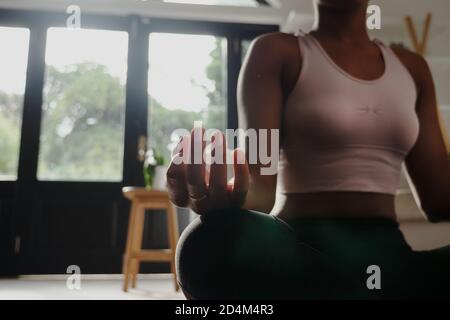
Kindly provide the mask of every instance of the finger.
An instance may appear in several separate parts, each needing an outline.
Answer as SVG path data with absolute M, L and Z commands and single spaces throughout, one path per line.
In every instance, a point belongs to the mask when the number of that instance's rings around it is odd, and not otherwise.
M 169 198 L 175 205 L 181 207 L 185 207 L 189 205 L 189 200 L 187 188 L 186 173 L 186 164 L 184 160 L 183 162 L 185 150 L 189 150 L 190 136 L 186 137 L 182 137 L 179 143 L 174 151 L 177 150 L 179 151 L 173 155 L 172 160 L 166 173 Z
M 183 135 L 185 136 L 180 136 L 177 144 L 173 150 L 172 151 L 172 157 L 177 155 L 181 153 L 182 155 L 186 156 L 188 153 L 190 141 L 190 135 Z M 186 150 L 186 152 L 183 151 Z
M 187 174 L 188 190 L 193 190 L 192 196 L 196 197 L 198 192 L 201 192 L 200 197 L 206 192 L 205 173 L 205 165 L 203 161 L 203 152 L 204 148 L 203 137 L 203 128 L 194 128 L 191 133 L 190 140 L 190 153 L 189 162 L 187 165 Z
M 226 152 L 226 145 L 224 135 L 220 132 L 213 136 L 211 142 L 212 146 L 212 150 L 211 154 L 213 161 L 210 168 L 209 181 L 209 187 L 208 185 L 210 200 L 214 207 L 225 207 L 228 201 L 227 196 L 227 175 Z
M 235 205 L 240 206 L 244 204 L 249 187 L 249 181 L 250 177 L 248 163 L 247 163 L 244 151 L 240 149 L 235 149 L 233 152 L 233 166 L 234 182 L 231 193 L 230 197 L 232 201 Z
M 187 188 L 192 207 L 193 210 L 200 214 L 205 212 L 208 208 L 208 194 L 205 179 L 205 165 L 203 159 L 203 153 L 204 147 L 203 138 L 204 130 L 201 128 L 194 128 L 191 133 L 190 146 L 190 156 L 186 171 L 187 173 Z

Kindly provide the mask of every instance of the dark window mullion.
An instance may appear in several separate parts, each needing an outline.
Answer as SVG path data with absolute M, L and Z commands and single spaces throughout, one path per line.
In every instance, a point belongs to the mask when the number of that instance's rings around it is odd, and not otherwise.
M 21 141 L 19 161 L 18 178 L 19 181 L 36 181 L 37 166 L 42 109 L 45 66 L 46 35 L 47 27 L 43 26 L 37 26 L 30 29 L 30 36 L 29 53 L 24 100 L 22 128 L 21 129 Z
M 147 136 L 148 102 L 148 96 L 147 92 L 148 82 L 148 55 L 149 49 L 148 32 L 143 27 L 140 16 L 130 16 L 130 22 L 128 60 L 128 68 L 126 90 L 125 134 L 123 177 L 125 185 L 143 185 L 142 165 L 137 158 L 138 140 L 139 136 Z
M 17 241 L 13 240 L 20 238 L 20 254 L 26 253 L 31 244 L 30 237 L 31 219 L 29 213 L 31 209 L 33 193 L 36 189 L 36 179 L 42 111 L 43 92 L 45 69 L 45 58 L 46 38 L 47 26 L 38 24 L 33 26 L 30 30 L 30 37 L 26 83 L 24 100 L 20 147 L 16 196 L 14 200 L 13 217 L 13 238 L 11 251 L 13 251 Z M 14 258 L 12 270 L 16 273 L 20 273 L 20 261 Z
M 242 50 L 240 38 L 236 36 L 229 36 L 227 43 L 227 70 L 228 68 L 227 77 L 227 128 L 234 129 L 238 128 L 238 121 L 237 98 L 237 86 L 238 80 L 241 64 L 241 50 Z

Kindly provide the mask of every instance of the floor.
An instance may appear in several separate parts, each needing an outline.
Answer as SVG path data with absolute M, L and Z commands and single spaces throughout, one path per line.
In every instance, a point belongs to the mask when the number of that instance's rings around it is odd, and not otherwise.
M 130 289 L 129 293 L 122 292 L 122 279 L 120 275 L 90 275 L 81 277 L 80 289 L 69 289 L 67 285 L 68 276 L 64 275 L 50 276 L 24 276 L 17 279 L 0 279 L 0 300 L 180 300 L 184 299 L 183 293 L 175 292 L 172 278 L 168 275 L 141 275 L 138 281 L 137 289 Z

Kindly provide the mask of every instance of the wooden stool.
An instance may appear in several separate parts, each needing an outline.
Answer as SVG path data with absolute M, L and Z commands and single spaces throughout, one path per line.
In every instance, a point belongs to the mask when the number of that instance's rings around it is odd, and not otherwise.
M 131 275 L 132 288 L 136 288 L 136 280 L 139 268 L 141 262 L 169 262 L 171 271 L 174 276 L 175 290 L 179 290 L 176 274 L 174 258 L 175 258 L 175 251 L 178 240 L 178 227 L 177 214 L 175 208 L 169 200 L 167 191 L 149 190 L 142 188 L 124 187 L 122 190 L 125 197 L 131 201 L 131 206 L 126 247 L 126 251 L 124 255 L 123 266 L 124 281 L 123 290 L 127 293 Z M 155 250 L 142 250 L 142 242 L 144 223 L 145 209 L 165 209 L 167 213 L 167 227 L 169 242 L 169 249 Z

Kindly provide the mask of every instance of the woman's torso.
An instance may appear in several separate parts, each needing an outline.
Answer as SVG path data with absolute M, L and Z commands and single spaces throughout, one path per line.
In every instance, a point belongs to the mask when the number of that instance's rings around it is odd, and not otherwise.
M 283 219 L 287 219 L 300 216 L 325 217 L 382 217 L 395 219 L 395 196 L 390 192 L 385 193 L 381 191 L 372 192 L 353 190 L 331 190 L 323 191 L 319 190 L 314 192 L 297 192 L 277 193 L 276 203 L 272 212 Z M 381 78 L 387 71 L 387 64 L 376 45 L 365 44 L 358 47 L 353 44 L 348 45 L 335 40 L 321 39 L 318 35 L 313 35 L 318 44 L 333 64 L 354 78 L 369 82 Z M 290 49 L 283 52 L 290 52 L 285 61 L 285 66 L 282 79 L 282 85 L 286 102 L 296 86 L 300 86 L 299 79 L 303 61 L 296 37 L 292 36 L 291 38 L 286 38 L 286 45 Z M 295 134 L 283 129 L 284 121 L 281 129 L 282 135 L 282 144 L 287 140 L 295 140 Z

